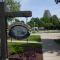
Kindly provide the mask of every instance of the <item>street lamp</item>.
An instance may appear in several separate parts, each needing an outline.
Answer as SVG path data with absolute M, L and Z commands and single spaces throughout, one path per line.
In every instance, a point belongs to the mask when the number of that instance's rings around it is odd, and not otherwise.
M 34 23 L 34 33 L 35 31 L 35 21 Z

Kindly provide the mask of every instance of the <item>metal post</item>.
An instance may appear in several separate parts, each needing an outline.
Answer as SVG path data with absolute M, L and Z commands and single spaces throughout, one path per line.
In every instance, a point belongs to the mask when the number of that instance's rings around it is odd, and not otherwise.
M 35 21 L 34 23 L 34 33 L 35 31 Z

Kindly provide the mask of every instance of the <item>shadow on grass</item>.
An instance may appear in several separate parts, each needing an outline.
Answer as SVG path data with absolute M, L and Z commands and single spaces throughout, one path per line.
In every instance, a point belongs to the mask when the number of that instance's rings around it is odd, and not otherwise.
M 58 41 L 54 39 L 45 39 L 41 41 L 44 43 L 42 44 L 43 48 L 43 53 L 46 53 L 47 52 L 52 54 L 56 52 L 56 56 L 60 56 L 60 45 L 56 43 Z M 60 42 L 59 40 L 58 43 Z
M 10 59 L 14 58 L 19 58 L 20 60 L 24 59 L 25 58 L 27 60 L 32 59 L 30 60 L 35 60 L 38 53 L 39 55 L 42 54 L 42 48 L 41 44 L 39 44 L 33 43 L 35 44 L 31 43 L 25 44 L 13 43 L 14 44 L 10 43 L 9 46 L 9 50 L 12 51 L 8 54 L 10 54 L 9 57 Z M 40 60 L 42 58 L 41 56 Z M 13 49 L 14 49 L 14 50 L 13 51 Z M 13 53 L 15 54 L 12 54 Z M 22 58 L 23 59 L 21 59 L 21 58 Z M 17 60 L 18 60 L 19 59 L 17 59 Z

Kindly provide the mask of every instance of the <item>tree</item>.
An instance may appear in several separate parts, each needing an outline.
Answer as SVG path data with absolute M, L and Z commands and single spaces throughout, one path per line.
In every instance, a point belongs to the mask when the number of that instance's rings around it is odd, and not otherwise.
M 5 0 L 5 4 L 11 6 L 9 7 L 11 12 L 21 11 L 20 10 L 20 5 L 21 7 L 20 3 L 17 2 L 13 0 Z
M 43 17 L 39 19 L 43 22 L 42 24 L 44 25 L 42 26 L 46 28 L 44 29 L 52 29 L 53 28 L 53 24 L 50 22 L 50 18 L 46 17 Z
M 20 22 L 20 20 L 19 19 L 15 19 L 15 22 Z
M 15 12 L 20 11 L 20 7 L 21 5 L 17 2 L 13 0 L 5 0 L 5 4 L 11 6 L 9 7 L 11 12 Z M 7 21 L 12 23 L 12 21 L 13 21 L 15 17 L 13 18 L 9 18 L 8 16 Z
M 44 14 L 42 18 L 39 20 L 43 20 L 41 21 L 44 22 L 43 24 L 45 28 L 49 29 L 53 29 L 60 28 L 59 22 L 60 24 L 60 22 L 57 16 L 55 15 L 51 16 L 50 11 L 49 10 L 45 10 Z
M 51 14 L 49 10 L 45 10 L 44 13 L 43 17 L 45 17 L 50 18 L 51 16 Z
M 27 23 L 32 27 L 34 27 L 34 21 L 35 23 L 35 27 L 39 27 L 40 25 L 40 20 L 37 16 L 37 18 L 31 18 L 30 22 Z
M 51 18 L 51 22 L 53 23 L 55 29 L 60 29 L 60 22 L 57 16 L 55 15 L 54 14 Z
M 25 22 L 23 21 L 19 21 L 23 24 L 25 24 Z

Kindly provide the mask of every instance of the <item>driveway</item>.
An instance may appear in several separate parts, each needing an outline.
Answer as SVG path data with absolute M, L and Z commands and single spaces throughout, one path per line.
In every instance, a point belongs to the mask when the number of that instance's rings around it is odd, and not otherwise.
M 53 41 L 55 40 L 46 39 L 42 39 L 43 44 L 42 45 L 43 56 L 43 60 L 60 60 L 60 45 L 57 44 Z
M 30 35 L 40 35 L 42 40 L 42 46 L 43 56 L 43 60 L 60 60 L 60 45 L 58 45 L 55 41 L 54 43 L 54 39 L 60 39 L 60 33 L 35 33 Z

